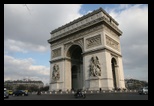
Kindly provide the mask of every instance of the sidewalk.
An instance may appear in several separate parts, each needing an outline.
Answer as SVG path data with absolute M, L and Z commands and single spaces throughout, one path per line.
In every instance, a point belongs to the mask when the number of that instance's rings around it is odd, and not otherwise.
M 105 93 L 137 93 L 138 91 L 137 90 L 133 90 L 119 91 L 115 91 L 117 90 L 111 91 L 104 90 L 100 91 L 94 91 L 90 90 L 92 91 L 84 91 L 85 94 L 98 94 L 102 93 L 100 94 Z M 41 94 L 73 94 L 77 92 L 71 91 L 42 91 Z M 37 94 L 37 92 L 31 92 L 33 93 L 29 93 L 32 94 Z

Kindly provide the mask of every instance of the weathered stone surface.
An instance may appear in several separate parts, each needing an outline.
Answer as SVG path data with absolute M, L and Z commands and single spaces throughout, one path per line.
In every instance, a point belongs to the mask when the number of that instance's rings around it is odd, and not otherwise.
M 107 13 L 101 8 L 96 10 L 67 24 L 56 29 L 51 32 L 51 37 L 48 41 L 51 45 L 51 49 L 50 72 L 50 91 L 56 91 L 63 90 L 61 91 L 81 89 L 98 90 L 101 88 L 103 90 L 111 90 L 117 88 L 125 88 L 123 68 L 121 51 L 120 46 L 120 37 L 122 33 L 118 28 L 118 23 Z M 52 74 L 57 66 L 56 70 L 56 74 Z M 57 77 L 52 76 L 54 75 Z

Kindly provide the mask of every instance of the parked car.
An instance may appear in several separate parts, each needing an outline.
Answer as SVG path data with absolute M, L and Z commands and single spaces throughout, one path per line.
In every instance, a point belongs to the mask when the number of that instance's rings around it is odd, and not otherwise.
M 26 92 L 23 90 L 16 90 L 18 91 L 14 91 L 12 95 L 15 96 L 28 96 L 28 92 Z
M 138 91 L 138 92 L 140 95 L 144 94 L 148 94 L 148 86 L 144 87 L 141 87 Z
M 9 95 L 7 91 L 5 89 L 4 91 L 4 98 L 9 98 Z
M 8 90 L 6 91 L 10 94 L 8 95 L 12 95 L 13 93 L 13 91 L 12 90 Z

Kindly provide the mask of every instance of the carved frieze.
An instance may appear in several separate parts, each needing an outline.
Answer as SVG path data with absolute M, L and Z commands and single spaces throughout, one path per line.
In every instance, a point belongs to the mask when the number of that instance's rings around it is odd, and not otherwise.
M 56 49 L 52 50 L 52 58 L 54 58 L 60 56 L 61 56 L 61 48 Z
M 86 39 L 86 47 L 87 49 L 93 47 L 100 45 L 101 45 L 101 35 L 100 34 L 93 37 Z
M 106 34 L 106 45 L 110 46 L 110 47 L 119 51 L 119 43 L 108 36 Z

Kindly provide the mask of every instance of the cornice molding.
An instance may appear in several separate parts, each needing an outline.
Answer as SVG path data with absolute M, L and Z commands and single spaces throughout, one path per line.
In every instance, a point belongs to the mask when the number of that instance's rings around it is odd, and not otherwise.
M 53 63 L 66 60 L 71 61 L 71 59 L 66 57 L 64 58 L 55 59 L 48 62 Z

